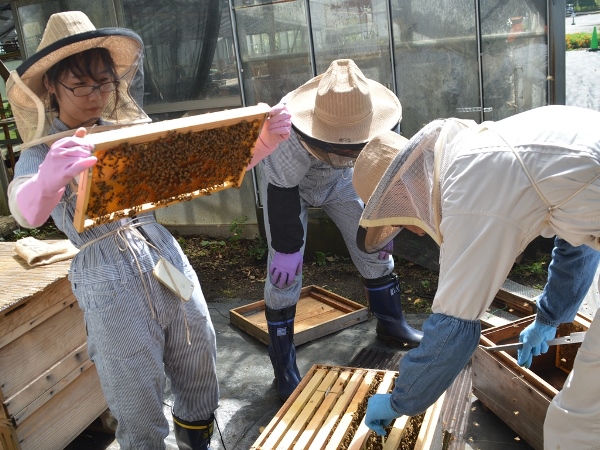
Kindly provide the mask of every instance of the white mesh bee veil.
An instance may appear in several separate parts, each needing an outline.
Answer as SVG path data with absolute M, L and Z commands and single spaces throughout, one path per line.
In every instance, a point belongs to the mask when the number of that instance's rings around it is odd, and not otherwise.
M 382 171 L 362 164 L 357 160 L 353 181 L 357 192 L 366 204 L 365 209 L 360 219 L 357 237 L 357 243 L 361 249 L 370 253 L 378 251 L 388 242 L 406 225 L 414 225 L 424 230 L 440 245 L 443 239 L 439 230 L 441 218 L 441 210 L 439 190 L 440 182 L 440 173 L 444 172 L 449 160 L 443 156 L 447 145 L 463 129 L 475 126 L 475 122 L 456 119 L 439 120 L 432 121 L 408 141 L 392 132 L 385 132 L 370 141 L 358 158 L 371 158 L 379 160 L 379 165 L 385 167 L 385 171 L 379 180 L 377 173 Z

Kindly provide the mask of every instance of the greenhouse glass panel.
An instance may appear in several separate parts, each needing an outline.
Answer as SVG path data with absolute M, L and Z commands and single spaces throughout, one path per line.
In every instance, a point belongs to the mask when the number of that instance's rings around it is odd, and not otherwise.
M 236 2 L 234 12 L 242 71 L 242 75 L 246 105 L 250 106 L 262 102 L 272 105 L 276 104 L 284 95 L 312 78 L 312 72 L 309 55 L 309 45 L 305 4 L 302 0 L 285 2 Z
M 409 139 L 424 125 L 437 118 L 454 117 L 479 121 L 481 110 L 475 6 L 473 0 L 458 0 L 451 2 L 424 2 L 416 0 L 392 0 L 392 29 L 397 93 L 403 108 L 403 118 L 401 124 L 402 134 Z
M 241 101 L 228 7 L 225 0 L 191 0 L 174 2 L 169 0 L 123 0 L 122 5 L 125 25 L 139 33 L 145 44 L 145 90 L 144 106 L 154 119 L 166 119 L 180 116 L 184 113 L 191 114 L 226 107 L 241 106 Z M 223 101 L 223 97 L 230 97 L 229 101 Z
M 390 51 L 389 26 L 386 0 L 360 0 L 356 2 L 340 2 L 336 0 L 324 0 L 317 2 L 310 2 L 310 12 L 313 34 L 316 69 L 317 75 L 325 72 L 333 60 L 346 58 L 354 60 L 366 76 L 383 84 L 393 91 Z
M 499 120 L 530 109 L 548 104 L 548 55 L 547 12 L 545 0 L 515 0 L 503 2 L 484 0 L 481 4 L 483 87 L 485 111 L 484 120 Z

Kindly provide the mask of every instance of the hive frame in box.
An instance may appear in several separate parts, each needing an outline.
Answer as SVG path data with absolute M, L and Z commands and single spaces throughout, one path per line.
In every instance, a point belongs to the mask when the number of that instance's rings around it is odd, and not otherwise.
M 368 442 L 374 439 L 379 445 L 382 439 L 368 428 L 364 420 L 367 400 L 375 393 L 384 394 L 392 391 L 398 372 L 393 371 L 321 365 L 314 364 L 275 416 L 265 428 L 250 450 L 334 450 L 341 448 L 356 450 L 370 448 Z M 412 450 L 436 450 L 444 448 L 441 414 L 445 393 L 421 415 L 413 417 L 401 416 L 390 423 L 391 429 L 385 439 L 383 450 L 399 450 L 403 439 L 407 438 L 413 445 Z M 418 425 L 418 418 L 422 419 Z
M 94 145 L 94 152 L 102 161 L 80 175 L 76 207 L 73 222 L 77 231 L 81 232 L 93 226 L 137 214 L 146 212 L 232 187 L 239 187 L 243 180 L 247 165 L 252 157 L 256 141 L 271 108 L 266 104 L 262 103 L 255 106 L 234 109 L 140 125 L 87 135 L 85 140 Z M 175 181 L 170 184 L 173 188 L 168 192 L 148 189 L 156 198 L 143 200 L 115 210 L 106 210 L 93 215 L 90 211 L 90 205 L 105 205 L 110 203 L 109 199 L 117 195 L 125 195 L 126 189 L 118 183 L 119 177 L 135 179 L 138 185 L 148 184 L 150 178 L 165 180 L 171 174 L 177 176 L 173 169 L 159 160 L 160 152 L 143 153 L 144 158 L 137 158 L 138 164 L 143 161 L 142 177 L 126 175 L 125 171 L 138 166 L 133 163 L 127 166 L 126 159 L 115 156 L 127 154 L 134 156 L 136 153 L 126 153 L 131 146 L 161 143 L 166 148 L 178 148 L 179 146 L 169 146 L 169 140 L 183 139 L 187 136 L 194 138 L 217 129 L 223 131 L 225 137 L 231 139 L 227 132 L 245 123 L 251 125 L 241 128 L 245 140 L 239 140 L 241 148 L 234 150 L 245 156 L 244 160 L 236 159 L 233 164 L 218 164 L 224 162 L 215 156 L 194 154 L 194 165 L 200 167 L 209 164 L 217 164 L 220 170 L 228 170 L 233 166 L 225 179 L 220 179 L 206 187 L 185 191 L 185 185 Z M 183 170 L 190 170 L 195 166 L 189 165 L 179 166 Z M 147 171 L 146 166 L 157 170 Z M 164 173 L 160 170 L 171 170 Z
M 489 409 L 530 445 L 537 450 L 543 450 L 543 425 L 547 409 L 551 401 L 562 387 L 569 371 L 557 364 L 562 359 L 556 356 L 561 352 L 566 353 L 567 348 L 577 349 L 581 344 L 571 344 L 559 346 L 551 346 L 547 353 L 534 357 L 530 369 L 518 366 L 516 350 L 494 352 L 485 350 L 480 347 L 499 345 L 517 342 L 521 331 L 536 318 L 532 315 L 500 326 L 487 329 L 481 333 L 480 344 L 473 355 L 472 361 L 473 381 L 473 393 L 485 407 Z M 560 324 L 557 336 L 567 335 L 574 331 L 585 331 L 591 324 L 591 319 L 579 312 L 572 324 Z M 569 326 L 578 327 L 574 330 L 567 330 Z

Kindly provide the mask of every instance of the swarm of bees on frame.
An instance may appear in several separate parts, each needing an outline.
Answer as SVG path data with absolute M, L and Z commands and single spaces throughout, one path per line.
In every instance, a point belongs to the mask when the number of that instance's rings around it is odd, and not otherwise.
M 252 149 L 258 137 L 262 121 L 257 119 L 252 121 L 242 121 L 233 125 L 193 132 L 181 133 L 173 130 L 165 136 L 153 141 L 132 145 L 124 143 L 109 149 L 99 150 L 93 153 L 99 160 L 92 170 L 92 181 L 86 213 L 93 220 L 95 225 L 108 222 L 141 211 L 143 205 L 151 204 L 154 208 L 192 199 L 200 195 L 206 195 L 230 182 L 237 184 L 252 156 Z

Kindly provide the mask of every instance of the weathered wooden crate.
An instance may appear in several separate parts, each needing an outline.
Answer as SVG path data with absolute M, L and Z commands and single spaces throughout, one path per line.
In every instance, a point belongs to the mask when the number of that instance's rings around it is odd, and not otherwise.
M 0 248 L 0 348 L 0 450 L 61 450 L 107 409 L 106 402 L 101 390 L 96 370 L 87 353 L 87 339 L 83 315 L 72 293 L 67 273 L 71 260 L 57 262 L 47 266 L 31 267 L 13 252 L 14 243 L 2 242 Z
M 294 326 L 294 342 L 297 346 L 364 321 L 368 319 L 368 309 L 364 306 L 317 286 L 312 285 L 303 288 L 297 305 Z M 255 338 L 268 345 L 269 339 L 265 314 L 265 301 L 261 300 L 247 305 L 230 310 L 230 322 Z
M 422 415 L 411 417 L 401 417 L 393 421 L 384 439 L 370 430 L 364 423 L 364 416 L 368 399 L 375 393 L 388 393 L 392 391 L 398 372 L 390 371 L 333 366 L 313 365 L 296 389 L 261 434 L 252 446 L 250 450 L 292 449 L 296 450 L 307 449 L 315 450 L 319 449 L 334 450 L 346 449 L 393 450 L 400 448 L 410 448 L 416 450 L 433 449 L 438 450 L 442 448 L 441 408 L 444 395 Z
M 74 222 L 75 228 L 80 232 L 93 226 L 213 193 L 223 189 L 240 186 L 263 124 L 270 110 L 268 104 L 259 105 L 186 117 L 86 135 L 86 140 L 95 146 L 94 154 L 99 160 L 94 166 L 80 175 Z
M 547 409 L 554 396 L 561 390 L 571 368 L 578 348 L 582 344 L 569 344 L 558 346 L 551 346 L 547 353 L 534 357 L 531 367 L 527 369 L 517 365 L 517 350 L 494 352 L 490 352 L 479 347 L 475 352 L 472 359 L 473 381 L 473 392 L 483 405 L 492 411 L 530 445 L 536 449 L 543 450 L 543 425 Z M 483 347 L 518 342 L 519 333 L 534 320 L 535 316 L 529 316 L 498 327 L 494 327 L 482 332 L 480 343 Z M 572 331 L 586 331 L 591 323 L 591 319 L 579 314 L 572 324 L 563 324 L 558 328 L 557 336 L 569 335 Z

